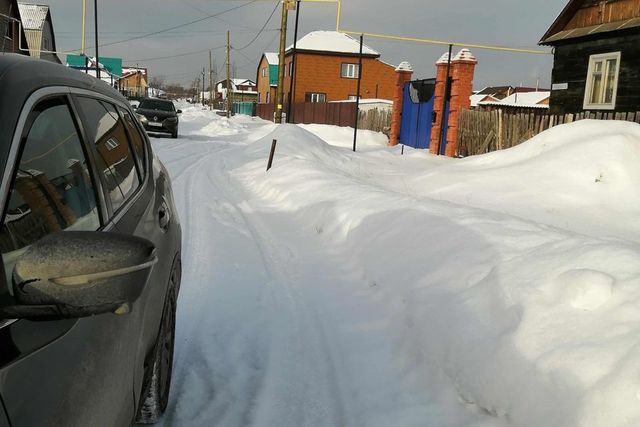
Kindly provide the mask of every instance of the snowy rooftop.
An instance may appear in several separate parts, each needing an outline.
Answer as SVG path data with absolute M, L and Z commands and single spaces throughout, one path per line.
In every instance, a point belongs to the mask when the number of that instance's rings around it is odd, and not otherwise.
M 271 52 L 265 52 L 264 55 L 266 57 L 268 64 L 273 65 L 278 65 L 279 63 L 279 57 L 277 53 Z
M 489 101 L 479 102 L 479 105 L 489 105 L 515 107 L 530 108 L 549 108 L 549 104 L 544 102 L 549 99 L 551 93 L 548 91 L 541 91 L 537 92 L 515 93 L 500 101 Z
M 299 50 L 303 50 L 338 53 L 359 54 L 360 48 L 360 41 L 346 34 L 333 31 L 315 31 L 308 34 L 298 41 L 296 48 Z M 363 55 L 369 55 L 380 56 L 380 53 L 363 44 Z M 290 45 L 287 50 L 291 50 L 294 45 Z
M 18 7 L 22 23 L 25 30 L 42 30 L 49 11 L 49 6 L 23 3 L 18 3 Z

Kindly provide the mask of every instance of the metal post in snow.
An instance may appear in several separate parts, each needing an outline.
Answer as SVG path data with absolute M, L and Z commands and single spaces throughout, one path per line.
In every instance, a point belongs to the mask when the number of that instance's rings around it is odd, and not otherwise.
M 287 123 L 293 123 L 293 105 L 295 97 L 295 87 L 294 83 L 296 74 L 296 68 L 297 44 L 299 21 L 300 5 L 301 1 L 297 0 L 296 11 L 295 25 L 294 34 L 294 41 L 292 53 L 292 59 L 290 73 L 290 85 L 288 105 L 287 114 Z
M 361 90 L 362 71 L 363 53 L 363 39 L 365 35 L 361 34 L 360 39 L 359 62 L 358 75 L 357 90 L 356 101 L 355 120 L 354 133 L 353 148 L 353 152 L 356 152 L 357 138 L 358 129 L 359 113 L 359 109 Z
M 265 170 L 269 171 L 271 169 L 273 162 L 273 160 L 277 143 L 277 139 L 273 139 L 272 143 L 269 157 L 268 162 L 267 169 Z
M 438 150 L 437 155 L 441 154 L 443 141 L 444 139 L 445 149 L 446 151 L 446 140 L 448 121 L 448 115 L 446 110 L 447 108 L 450 94 L 451 84 L 450 77 L 451 59 L 453 46 L 454 45 L 450 44 L 445 81 L 445 90 L 443 96 L 443 102 L 440 134 L 438 142 Z

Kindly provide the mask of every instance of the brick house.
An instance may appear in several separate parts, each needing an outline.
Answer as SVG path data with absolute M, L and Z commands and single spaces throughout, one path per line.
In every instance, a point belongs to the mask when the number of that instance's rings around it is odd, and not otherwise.
M 308 34 L 297 42 L 295 89 L 295 102 L 323 102 L 342 101 L 356 98 L 360 42 L 348 35 L 332 31 L 316 31 Z M 363 49 L 363 68 L 361 98 L 393 100 L 395 81 L 395 67 L 380 60 L 381 54 L 365 45 Z M 288 102 L 291 75 L 292 47 L 286 51 L 285 64 L 285 103 Z
M 356 98 L 360 42 L 347 34 L 331 31 L 316 31 L 308 34 L 298 41 L 297 46 L 295 80 L 295 103 L 310 102 L 330 102 L 352 100 Z M 395 80 L 395 67 L 380 60 L 380 54 L 366 45 L 363 48 L 363 74 L 361 92 L 361 98 L 393 100 Z M 258 89 L 260 93 L 266 93 L 267 81 L 267 74 L 269 74 L 270 104 L 275 96 L 272 86 L 271 74 L 264 72 L 269 59 L 265 53 L 262 58 L 258 73 Z M 293 50 L 292 45 L 286 52 L 285 61 L 284 102 L 288 103 L 291 78 Z M 276 85 L 278 68 L 276 65 L 275 69 Z M 261 102 L 265 103 L 266 98 L 261 98 Z
M 231 92 L 232 102 L 256 102 L 258 95 L 256 83 L 249 79 L 243 79 L 236 78 L 230 79 L 231 87 Z M 215 86 L 215 100 L 219 102 L 221 101 L 225 101 L 227 97 L 227 80 L 224 79 L 217 82 Z
M 276 97 L 278 77 L 279 62 L 278 53 L 267 52 L 262 55 L 257 72 L 257 79 L 258 103 L 265 104 L 275 103 Z
M 556 114 L 578 113 L 583 111 L 634 112 L 640 110 L 640 0 L 571 0 L 542 38 L 539 44 L 554 47 L 554 63 L 552 75 L 551 111 Z
M 26 50 L 27 43 L 24 31 L 20 25 L 20 16 L 17 0 L 0 0 L 0 52 L 17 53 L 25 55 L 29 55 L 28 50 L 20 51 L 21 44 Z

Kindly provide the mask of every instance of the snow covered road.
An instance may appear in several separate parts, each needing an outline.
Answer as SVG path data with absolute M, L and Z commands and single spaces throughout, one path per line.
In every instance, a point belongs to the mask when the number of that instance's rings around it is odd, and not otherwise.
M 491 155 L 457 164 L 413 151 L 402 157 L 375 134 L 364 134 L 362 152 L 355 154 L 337 145 L 348 140 L 348 130 L 275 125 L 239 116 L 230 122 L 191 107 L 183 114 L 180 140 L 154 139 L 154 148 L 171 173 L 183 230 L 184 280 L 180 295 L 172 396 L 163 425 L 252 426 L 624 426 L 640 420 L 640 285 L 639 246 L 634 241 L 614 239 L 626 230 L 615 221 L 604 222 L 588 237 L 589 214 L 577 215 L 565 199 L 553 206 L 547 199 L 530 196 L 553 187 L 554 170 L 545 169 L 541 180 L 529 175 L 527 205 L 513 179 L 502 196 L 490 183 L 506 176 L 514 162 L 525 162 L 527 146 L 504 160 Z M 638 202 L 608 206 L 617 218 L 632 218 Z M 273 170 L 265 173 L 266 158 L 272 137 L 279 141 Z M 470 177 L 474 169 L 485 188 L 474 187 L 473 180 L 443 181 L 455 173 Z M 581 201 L 599 206 L 598 188 Z M 614 169 L 611 176 L 627 181 L 634 178 Z M 626 130 L 631 137 L 640 135 L 636 128 Z M 503 197 L 499 207 L 485 205 Z M 609 180 L 608 162 L 601 169 Z M 626 228 L 634 232 L 637 221 Z M 330 145 L 310 132 L 319 133 Z

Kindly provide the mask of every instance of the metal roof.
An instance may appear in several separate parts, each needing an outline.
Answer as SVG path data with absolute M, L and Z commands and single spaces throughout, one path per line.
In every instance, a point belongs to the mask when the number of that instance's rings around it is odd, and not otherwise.
M 640 27 L 640 18 L 632 18 L 625 20 L 619 21 L 592 26 L 561 31 L 541 41 L 541 44 L 549 44 L 560 41 L 570 39 L 589 36 L 590 35 Z
M 18 6 L 22 23 L 25 30 L 36 30 L 41 31 L 44 27 L 49 11 L 49 6 L 23 3 L 18 3 Z

